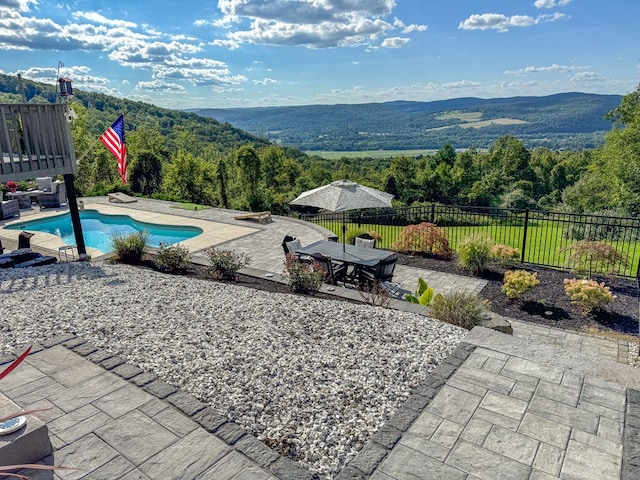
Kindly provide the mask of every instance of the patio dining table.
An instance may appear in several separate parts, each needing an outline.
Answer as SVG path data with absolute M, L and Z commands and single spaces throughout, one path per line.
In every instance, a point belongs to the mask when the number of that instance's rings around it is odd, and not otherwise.
M 296 254 L 311 255 L 314 253 L 320 253 L 331 258 L 332 261 L 339 262 L 355 266 L 356 268 L 364 266 L 371 267 L 375 266 L 380 262 L 393 254 L 393 252 L 372 248 L 360 247 L 352 245 L 346 245 L 344 251 L 341 243 L 322 240 L 310 244 L 296 250 Z

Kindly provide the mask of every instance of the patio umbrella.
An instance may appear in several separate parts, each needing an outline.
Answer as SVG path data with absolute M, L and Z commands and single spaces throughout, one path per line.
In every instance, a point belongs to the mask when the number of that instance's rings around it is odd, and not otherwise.
M 346 180 L 339 180 L 326 185 L 304 192 L 291 202 L 290 205 L 307 206 L 315 207 L 327 210 L 333 212 L 343 212 L 350 210 L 370 208 L 388 208 L 392 206 L 391 202 L 393 195 Z M 342 220 L 343 242 L 343 251 L 345 247 L 346 228 L 344 212 Z

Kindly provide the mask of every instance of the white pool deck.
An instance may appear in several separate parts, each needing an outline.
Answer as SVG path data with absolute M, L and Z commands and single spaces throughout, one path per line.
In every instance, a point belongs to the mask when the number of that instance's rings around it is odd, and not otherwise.
M 130 208 L 124 209 L 122 205 L 105 204 L 98 199 L 84 199 L 84 210 L 94 210 L 104 215 L 126 215 L 137 221 L 162 225 L 199 227 L 202 231 L 201 235 L 179 242 L 192 253 L 210 247 L 256 232 L 256 228 L 231 224 L 144 210 L 137 210 Z M 20 218 L 10 219 L 4 223 L 4 227 L 23 224 L 28 221 L 55 216 L 66 213 L 69 208 L 51 209 L 40 210 L 36 204 L 31 210 L 21 210 Z M 56 235 L 38 231 L 31 241 L 32 246 L 54 251 L 66 245 L 61 238 Z M 2 237 L 13 240 L 17 243 L 20 232 L 29 228 L 14 230 L 2 228 Z M 105 253 L 92 248 L 87 248 L 87 253 L 94 259 L 100 258 Z

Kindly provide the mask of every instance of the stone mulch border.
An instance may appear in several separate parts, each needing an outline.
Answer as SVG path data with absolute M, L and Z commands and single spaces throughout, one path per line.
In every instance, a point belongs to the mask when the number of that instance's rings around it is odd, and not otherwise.
M 449 356 L 429 374 L 426 380 L 418 386 L 407 400 L 358 453 L 354 459 L 342 469 L 335 480 L 359 480 L 368 478 L 384 460 L 407 430 L 411 426 L 448 380 L 475 350 L 475 346 L 462 341 Z

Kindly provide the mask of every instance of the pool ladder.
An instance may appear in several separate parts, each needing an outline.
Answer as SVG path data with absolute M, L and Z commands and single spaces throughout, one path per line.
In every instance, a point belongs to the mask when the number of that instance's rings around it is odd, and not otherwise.
M 59 260 L 63 262 L 63 255 L 65 262 L 74 261 L 76 260 L 77 246 L 75 245 L 66 245 L 58 248 L 58 252 Z

